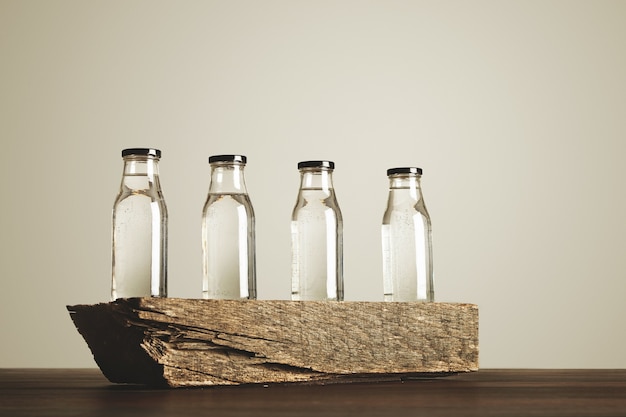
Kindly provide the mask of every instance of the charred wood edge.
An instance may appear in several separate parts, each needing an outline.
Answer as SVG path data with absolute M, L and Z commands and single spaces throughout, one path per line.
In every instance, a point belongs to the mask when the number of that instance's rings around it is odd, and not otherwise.
M 206 384 L 189 384 L 168 380 L 164 372 L 166 367 L 179 369 L 184 372 L 211 376 L 223 380 L 226 384 L 249 385 L 253 383 L 225 379 L 222 375 L 211 375 L 201 370 L 162 364 L 147 349 L 146 342 L 153 348 L 158 348 L 158 343 L 166 341 L 176 343 L 176 339 L 171 339 L 173 329 L 178 333 L 193 332 L 207 335 L 207 339 L 196 339 L 207 349 L 219 350 L 252 358 L 256 357 L 263 358 L 255 353 L 213 343 L 208 339 L 211 332 L 216 339 L 219 335 L 250 336 L 176 323 L 160 322 L 156 320 L 145 321 L 139 318 L 140 311 L 169 317 L 167 313 L 142 304 L 142 298 L 131 298 L 116 302 L 87 305 L 67 306 L 70 316 L 91 350 L 98 365 L 109 381 L 116 383 L 138 384 L 156 387 L 180 387 L 211 386 Z M 428 379 L 448 376 L 472 370 L 447 372 L 382 373 L 348 374 L 328 373 L 281 363 L 261 362 L 252 365 L 289 373 L 308 378 L 291 382 L 260 381 L 256 384 L 272 385 L 295 384 L 317 385 L 326 384 L 395 381 L 414 379 Z M 183 344 L 193 342 L 193 338 L 182 337 Z M 264 337 L 258 339 L 281 343 Z
M 146 384 L 156 386 L 167 386 L 167 382 L 163 376 L 163 366 L 155 361 L 141 346 L 146 333 L 140 328 L 129 325 L 124 316 L 124 308 L 115 303 L 93 305 L 86 305 L 66 306 L 78 331 L 84 338 L 93 354 L 94 359 L 106 378 L 112 383 L 127 383 Z

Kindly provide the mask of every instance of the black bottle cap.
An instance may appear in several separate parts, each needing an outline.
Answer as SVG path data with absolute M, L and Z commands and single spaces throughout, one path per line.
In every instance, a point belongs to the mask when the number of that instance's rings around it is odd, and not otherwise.
M 413 167 L 400 167 L 398 168 L 392 168 L 387 170 L 387 176 L 393 175 L 396 174 L 413 174 L 422 175 L 422 170 L 421 168 Z
M 223 162 L 237 162 L 245 164 L 247 163 L 247 159 L 246 156 L 242 155 L 228 154 L 224 154 L 226 155 L 216 155 L 210 156 L 208 160 L 210 162 L 208 163 Z
M 122 150 L 122 157 L 128 156 L 130 155 L 134 155 L 153 156 L 159 158 L 161 157 L 161 152 L 159 149 L 151 148 L 128 148 Z
M 321 160 L 314 160 L 310 161 L 303 161 L 298 163 L 298 169 L 305 168 L 325 168 L 334 169 L 335 165 L 333 161 Z

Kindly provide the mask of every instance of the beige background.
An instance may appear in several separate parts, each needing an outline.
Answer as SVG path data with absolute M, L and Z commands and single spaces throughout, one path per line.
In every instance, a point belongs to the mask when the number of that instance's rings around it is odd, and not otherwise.
M 108 301 L 110 284 L 110 216 L 122 169 L 120 152 L 123 147 L 146 146 L 162 148 L 161 176 L 170 215 L 170 296 L 198 298 L 201 286 L 200 215 L 208 185 L 208 155 L 220 153 L 242 153 L 248 155 L 247 182 L 257 216 L 259 294 L 264 300 L 289 298 L 290 254 L 289 220 L 298 185 L 297 161 L 324 158 L 336 161 L 335 185 L 345 221 L 345 283 L 347 300 L 380 300 L 382 291 L 379 227 L 387 196 L 386 168 L 413 164 L 422 167 L 425 198 L 433 220 L 437 300 L 479 304 L 482 367 L 626 367 L 626 237 L 624 169 L 626 141 L 626 1 L 60 1 L 0 1 L 0 60 L 1 216 L 0 367 L 91 367 L 96 365 L 65 311 L 65 305 Z

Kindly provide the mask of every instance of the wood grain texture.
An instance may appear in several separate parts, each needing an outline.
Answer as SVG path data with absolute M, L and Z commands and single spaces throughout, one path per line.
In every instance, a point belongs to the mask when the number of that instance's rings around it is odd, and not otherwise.
M 130 298 L 108 303 L 67 307 L 76 326 L 85 339 L 103 373 L 112 382 L 164 385 L 172 387 L 286 382 L 321 383 L 396 379 L 412 375 L 443 375 L 478 370 L 478 307 L 470 304 L 433 303 L 332 302 L 256 301 L 176 299 L 170 298 Z

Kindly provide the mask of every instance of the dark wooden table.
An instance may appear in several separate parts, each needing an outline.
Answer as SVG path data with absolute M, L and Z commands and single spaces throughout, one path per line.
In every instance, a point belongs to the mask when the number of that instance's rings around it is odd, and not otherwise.
M 626 416 L 626 370 L 481 370 L 475 373 L 455 375 L 441 378 L 394 382 L 315 386 L 293 385 L 257 385 L 187 389 L 151 389 L 139 386 L 118 385 L 110 384 L 97 369 L 0 369 L 0 416 L 134 416 L 258 416 L 360 416 L 568 416 Z

